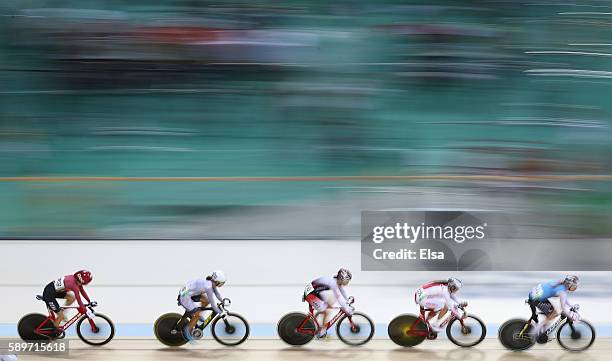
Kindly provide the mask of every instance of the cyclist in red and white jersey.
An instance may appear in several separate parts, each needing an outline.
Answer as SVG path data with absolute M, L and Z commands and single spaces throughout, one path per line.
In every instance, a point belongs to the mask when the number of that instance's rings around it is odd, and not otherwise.
M 307 285 L 303 296 L 303 300 L 309 303 L 311 310 L 316 310 L 315 317 L 323 313 L 323 320 L 319 324 L 319 328 L 317 331 L 317 337 L 321 338 L 325 336 L 327 330 L 325 326 L 328 316 L 328 309 L 338 302 L 346 314 L 353 315 L 353 309 L 348 303 L 348 298 L 345 288 L 352 279 L 352 275 L 350 271 L 342 267 L 335 276 L 325 276 L 317 278 Z
M 80 270 L 73 274 L 60 277 L 45 286 L 42 297 L 50 310 L 55 313 L 56 317 L 53 321 L 55 327 L 59 327 L 60 323 L 65 319 L 64 311 L 58 304 L 57 299 L 66 299 L 65 306 L 70 306 L 76 300 L 79 306 L 79 312 L 86 313 L 86 308 L 81 298 L 81 294 L 88 303 L 92 303 L 84 288 L 85 285 L 89 284 L 92 280 L 91 272 L 86 270 Z
M 415 291 L 415 302 L 425 309 L 430 310 L 426 316 L 426 319 L 434 331 L 438 332 L 442 331 L 440 324 L 449 309 L 457 317 L 463 317 L 463 312 L 459 309 L 459 305 L 463 307 L 467 306 L 467 302 L 462 302 L 458 299 L 456 294 L 462 286 L 462 282 L 458 279 L 452 277 L 447 280 L 427 282 Z M 432 320 L 437 314 L 438 316 L 436 320 Z

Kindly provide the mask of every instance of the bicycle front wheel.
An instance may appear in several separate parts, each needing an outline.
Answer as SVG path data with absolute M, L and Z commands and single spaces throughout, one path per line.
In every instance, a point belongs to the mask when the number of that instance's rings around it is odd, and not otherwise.
M 472 315 L 469 315 L 463 319 L 463 323 L 458 319 L 453 319 L 448 325 L 446 329 L 447 337 L 455 344 L 461 347 L 471 347 L 476 345 L 483 341 L 486 335 L 486 327 L 483 321 L 477 317 Z
M 594 327 L 586 320 L 582 320 L 569 323 L 571 322 L 566 322 L 558 329 L 557 334 L 558 343 L 564 348 L 570 351 L 583 351 L 590 347 L 594 342 L 596 336 Z
M 352 316 L 344 315 L 338 322 L 336 329 L 337 334 L 341 341 L 349 345 L 354 346 L 362 345 L 370 341 L 374 334 L 375 326 L 371 319 L 366 314 L 355 312 Z
M 90 345 L 97 346 L 101 346 L 111 341 L 114 336 L 115 330 L 114 325 L 108 317 L 97 312 L 91 320 L 86 316 L 81 317 L 76 326 L 77 328 L 77 334 L 82 341 Z
M 248 338 L 250 330 L 249 325 L 245 318 L 235 313 L 227 313 L 225 318 L 217 317 L 213 322 L 211 328 L 212 335 L 217 342 L 227 346 L 235 346 L 240 344 Z

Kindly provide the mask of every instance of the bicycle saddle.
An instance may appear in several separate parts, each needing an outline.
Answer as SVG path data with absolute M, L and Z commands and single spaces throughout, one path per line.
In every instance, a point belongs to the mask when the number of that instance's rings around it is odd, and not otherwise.
M 43 297 L 40 295 L 36 295 L 36 299 L 39 300 L 43 300 Z

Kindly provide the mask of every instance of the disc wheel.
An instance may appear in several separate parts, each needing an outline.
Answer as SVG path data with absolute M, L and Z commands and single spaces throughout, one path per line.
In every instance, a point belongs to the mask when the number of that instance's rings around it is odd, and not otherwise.
M 99 313 L 96 313 L 92 319 L 86 316 L 81 317 L 76 326 L 78 337 L 87 344 L 95 346 L 99 346 L 104 345 L 111 341 L 114 336 L 115 332 L 114 324 L 109 317 Z
M 220 343 L 227 346 L 236 346 L 244 342 L 248 338 L 250 330 L 249 325 L 245 318 L 240 315 L 233 313 L 227 313 L 225 318 L 217 317 L 212 324 L 212 334 L 215 340 Z
M 483 321 L 477 317 L 472 315 L 469 315 L 463 319 L 463 326 L 459 319 L 454 319 L 446 326 L 446 334 L 450 341 L 461 347 L 471 347 L 476 345 L 483 341 L 486 335 L 486 327 Z
M 40 334 L 35 331 L 47 318 L 47 317 L 41 314 L 33 313 L 24 316 L 19 320 L 18 325 L 18 333 L 22 340 L 27 341 L 35 341 L 48 340 L 52 338 Z M 51 321 L 50 321 L 40 330 L 49 332 L 50 334 L 54 333 L 56 329 Z
M 527 324 L 527 320 L 521 319 L 511 319 L 513 320 L 506 321 L 500 328 L 498 332 L 498 337 L 503 346 L 511 350 L 518 351 L 527 350 L 535 344 L 535 340 L 529 334 L 533 325 L 529 325 L 525 330 L 525 325 Z
M 286 314 L 279 322 L 277 328 L 279 336 L 283 341 L 292 346 L 298 346 L 306 344 L 312 340 L 316 331 L 316 327 L 312 319 L 306 314 L 298 312 Z M 308 317 L 308 319 L 302 329 L 309 331 L 308 334 L 299 332 L 297 330 Z
M 340 340 L 349 345 L 354 346 L 363 345 L 372 339 L 375 331 L 375 327 L 373 321 L 366 315 L 362 313 L 356 312 L 351 316 L 345 315 L 338 321 L 336 328 L 336 332 Z
M 415 315 L 409 314 L 404 314 L 394 318 L 388 325 L 388 334 L 391 340 L 398 345 L 404 347 L 413 347 L 421 343 L 427 338 L 428 332 L 428 327 L 420 318 Z
M 186 344 L 188 341 L 184 338 L 181 325 L 178 324 L 182 317 L 180 314 L 174 313 L 166 313 L 157 319 L 154 325 L 154 333 L 157 339 L 166 346 L 177 347 Z
M 571 322 L 566 322 L 559 327 L 557 334 L 557 342 L 565 349 L 571 351 L 582 351 L 587 349 L 594 343 L 596 335 L 594 327 L 586 320 L 582 320 L 569 323 Z

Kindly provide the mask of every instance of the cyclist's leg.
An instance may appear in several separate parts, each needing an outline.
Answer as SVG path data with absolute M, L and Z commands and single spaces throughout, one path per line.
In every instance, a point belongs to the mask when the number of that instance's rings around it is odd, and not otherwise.
M 432 298 L 424 299 L 421 305 L 423 307 L 431 310 L 427 316 L 426 319 L 429 323 L 432 329 L 437 332 L 440 332 L 439 324 L 442 318 L 446 313 L 447 309 L 445 301 L 443 298 L 437 298 Z M 437 318 L 433 319 L 436 314 Z
M 325 323 L 327 322 L 328 314 L 327 310 L 329 306 L 326 302 L 322 300 L 314 293 L 309 293 L 304 299 L 309 303 L 310 307 L 314 310 L 315 317 L 319 323 L 319 329 L 318 327 L 317 334 L 319 335 L 324 334 L 326 330 Z M 318 321 L 319 315 L 323 315 L 322 321 Z
M 60 323 L 64 318 L 63 310 L 60 306 L 56 298 L 61 298 L 62 294 L 58 294 L 55 290 L 54 282 L 51 282 L 44 288 L 42 296 L 43 300 L 46 304 L 48 309 L 53 313 L 55 317 L 52 321 L 55 327 L 59 327 Z
M 203 308 L 209 305 L 209 301 L 206 295 L 207 294 L 202 294 L 199 299 L 198 301 L 201 303 L 201 307 L 203 307 Z
M 200 310 L 197 306 L 192 298 L 188 295 L 184 296 L 179 296 L 178 300 L 180 305 L 186 310 L 188 314 L 191 318 L 189 323 L 184 328 L 184 335 L 188 341 L 193 341 L 191 334 L 192 331 L 195 326 L 200 315 Z
M 537 336 L 541 334 L 544 329 L 545 331 L 558 315 L 555 309 L 548 299 L 544 301 L 538 302 L 536 304 L 536 308 L 541 311 L 545 315 L 545 319 L 539 322 L 534 329 L 534 335 Z
M 194 296 L 189 300 L 191 301 L 190 308 L 191 318 L 189 324 L 188 323 L 189 330 L 193 330 L 197 323 L 201 314 L 201 309 L 196 306 L 195 302 L 201 302 L 202 297 L 206 298 L 204 297 L 206 296 Z M 204 303 L 201 307 L 205 307 Z
M 444 306 L 438 313 L 438 318 L 437 316 L 438 321 L 441 321 L 444 317 L 448 311 L 448 307 L 449 306 L 445 305 Z
M 76 298 L 73 292 L 69 291 L 64 293 L 65 305 L 65 306 L 69 306 L 73 304 L 75 302 Z

